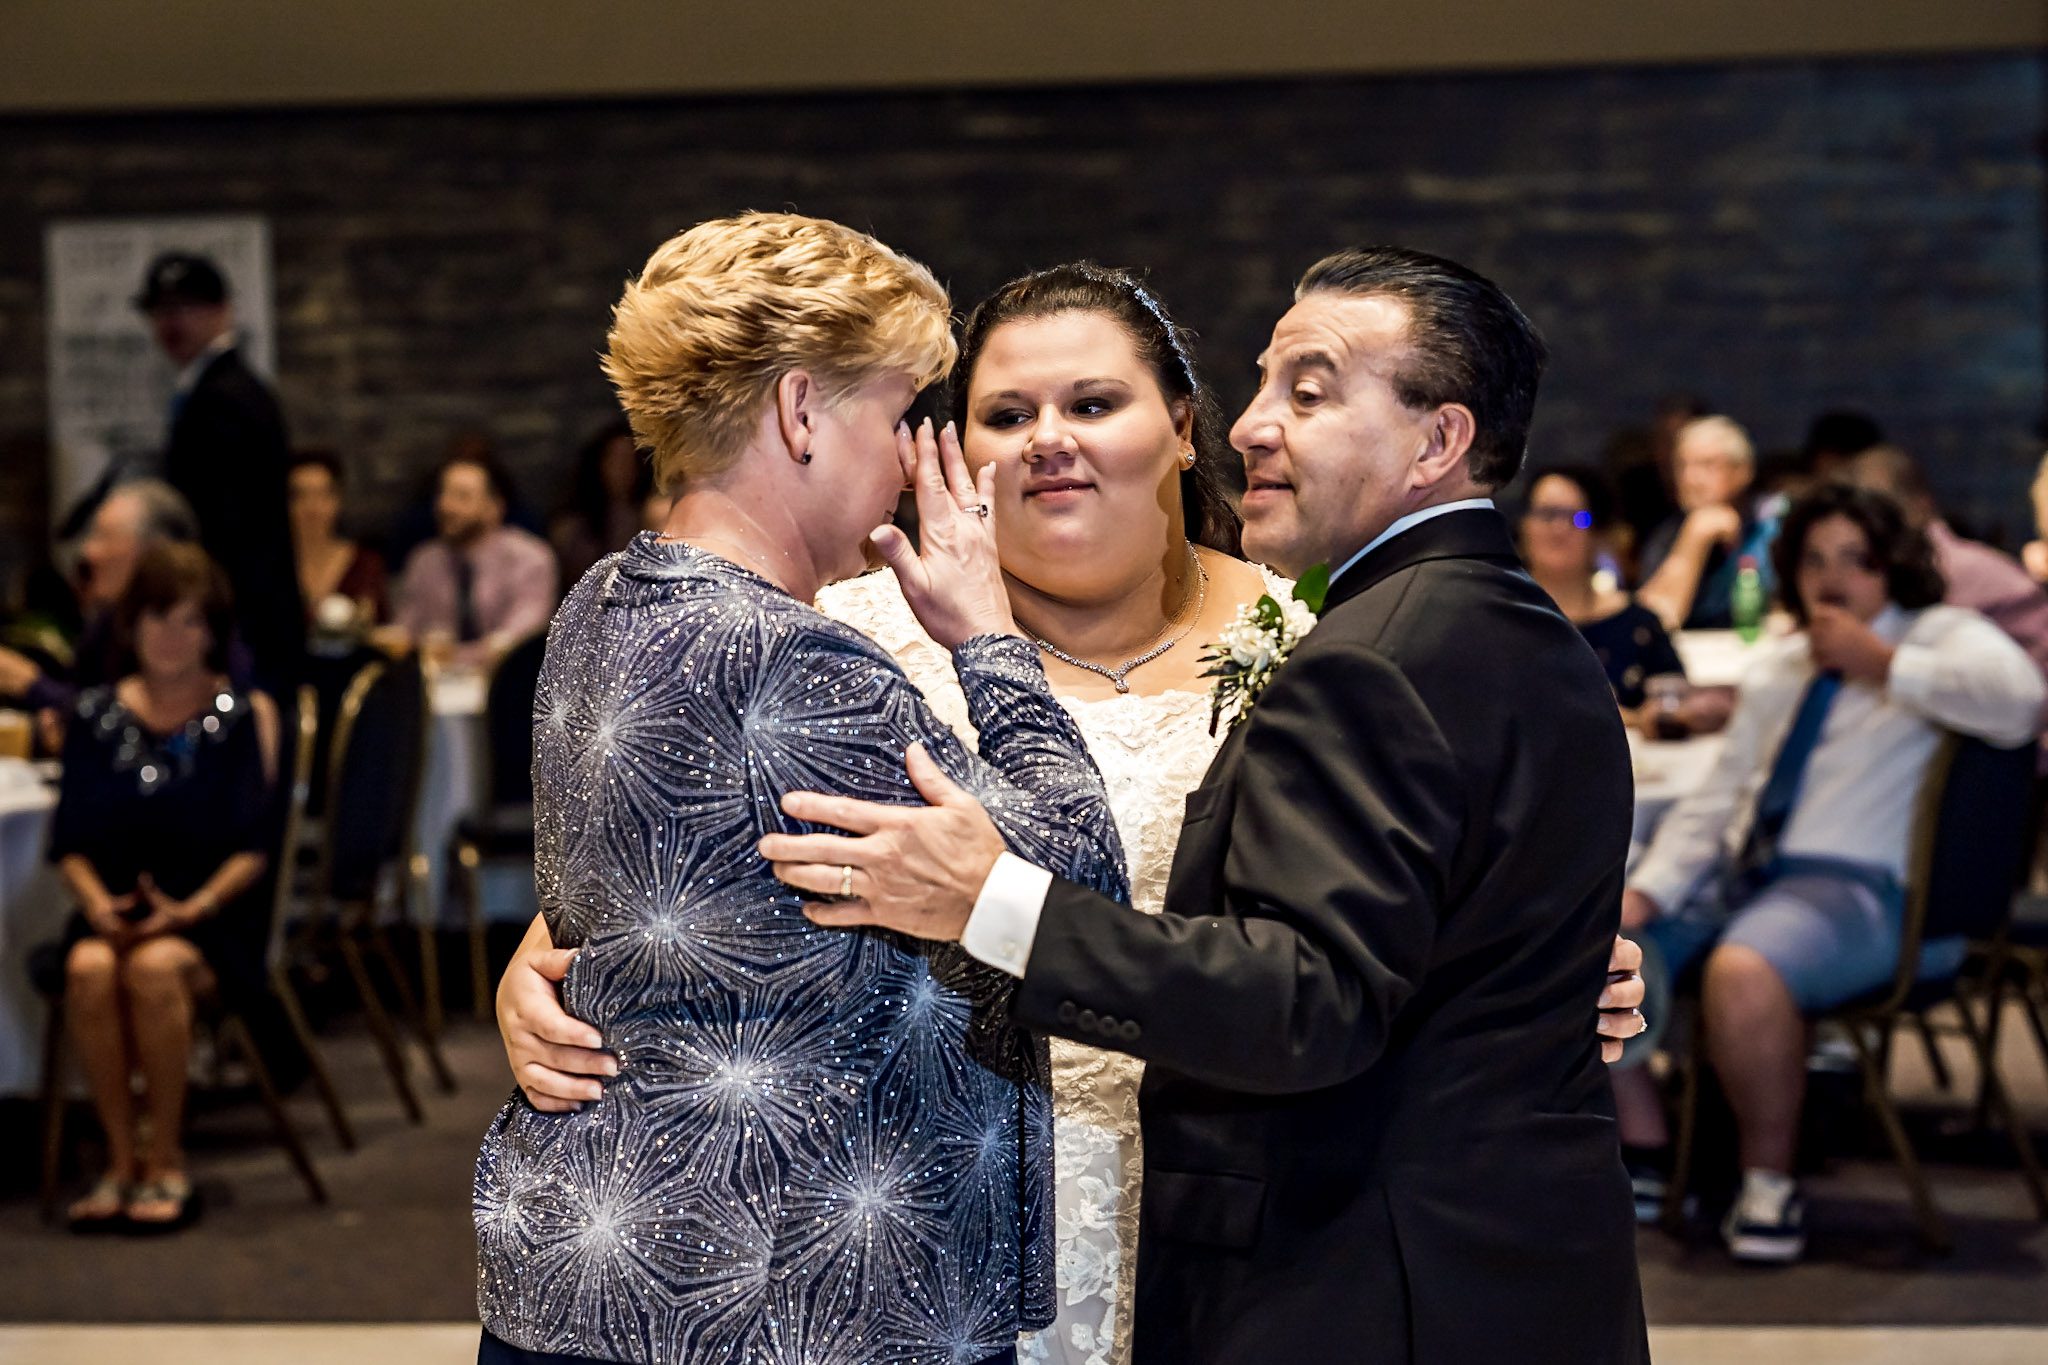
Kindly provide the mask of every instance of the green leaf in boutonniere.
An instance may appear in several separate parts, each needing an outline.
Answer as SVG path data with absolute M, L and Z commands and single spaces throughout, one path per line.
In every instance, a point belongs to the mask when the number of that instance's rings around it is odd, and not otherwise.
M 1323 610 L 1331 580 L 1331 571 L 1328 563 L 1321 563 L 1307 570 L 1296 583 L 1292 596 L 1307 606 L 1310 612 L 1319 616 Z
M 1243 608 L 1201 659 L 1210 665 L 1201 676 L 1213 678 L 1210 732 L 1213 736 L 1225 711 L 1230 711 L 1232 727 L 1244 720 L 1276 670 L 1314 625 L 1326 598 L 1331 575 L 1326 563 L 1305 571 L 1286 604 L 1265 593 Z

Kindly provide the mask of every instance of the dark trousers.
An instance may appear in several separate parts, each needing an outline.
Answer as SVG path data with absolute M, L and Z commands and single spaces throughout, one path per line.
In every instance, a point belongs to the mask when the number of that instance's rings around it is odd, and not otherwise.
M 595 1358 L 555 1353 L 530 1351 L 507 1344 L 485 1329 L 481 1335 L 477 1365 L 613 1365 Z M 1013 1347 L 981 1361 L 977 1365 L 1016 1365 L 1016 1353 Z

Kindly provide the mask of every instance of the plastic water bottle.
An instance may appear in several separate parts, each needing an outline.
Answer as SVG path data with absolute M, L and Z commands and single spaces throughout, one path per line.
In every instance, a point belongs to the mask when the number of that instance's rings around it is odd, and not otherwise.
M 1740 559 L 1731 595 L 1731 612 L 1736 633 L 1744 644 L 1754 643 L 1760 635 L 1765 609 L 1764 590 L 1760 571 L 1756 557 L 1745 555 Z

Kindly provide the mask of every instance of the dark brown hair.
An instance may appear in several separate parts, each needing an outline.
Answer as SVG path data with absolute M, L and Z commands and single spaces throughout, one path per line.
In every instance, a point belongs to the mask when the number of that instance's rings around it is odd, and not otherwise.
M 136 625 L 144 613 L 163 615 L 184 601 L 197 601 L 211 637 L 205 663 L 216 672 L 226 672 L 234 626 L 232 592 L 224 571 L 196 544 L 168 541 L 151 547 L 141 555 L 119 610 L 119 623 L 131 664 L 137 663 L 134 647 Z
M 1771 551 L 1784 605 L 1801 625 L 1808 623 L 1810 612 L 1799 591 L 1797 573 L 1813 526 L 1831 517 L 1842 516 L 1858 527 L 1867 542 L 1872 570 L 1885 576 L 1887 598 L 1904 609 L 1918 609 L 1941 602 L 1947 586 L 1935 562 L 1933 547 L 1925 533 L 1911 524 L 1898 503 L 1886 494 L 1840 482 L 1825 482 L 1801 497 L 1787 511 Z
M 1296 300 L 1319 291 L 1397 298 L 1408 305 L 1407 341 L 1410 354 L 1392 379 L 1397 398 L 1412 410 L 1459 402 L 1472 410 L 1476 429 L 1466 458 L 1472 479 L 1484 488 L 1499 488 L 1512 481 L 1523 465 L 1536 395 L 1547 357 L 1545 344 L 1528 318 L 1495 282 L 1453 261 L 1395 246 L 1372 246 L 1337 252 L 1312 265 L 1296 285 Z
M 1115 320 L 1131 339 L 1139 358 L 1148 366 L 1168 403 L 1185 403 L 1190 410 L 1195 463 L 1179 475 L 1185 535 L 1195 543 L 1233 555 L 1241 554 L 1241 520 L 1234 503 L 1225 463 L 1234 458 L 1219 407 L 1200 380 L 1188 331 L 1173 321 L 1155 295 L 1131 272 L 1075 261 L 1037 271 L 1012 280 L 978 303 L 967 318 L 951 391 L 951 412 L 959 430 L 965 431 L 971 377 L 990 334 L 1003 323 L 1074 312 L 1097 313 Z

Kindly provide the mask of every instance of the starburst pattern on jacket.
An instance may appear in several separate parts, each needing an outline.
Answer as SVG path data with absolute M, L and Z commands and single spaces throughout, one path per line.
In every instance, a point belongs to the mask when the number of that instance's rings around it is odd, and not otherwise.
M 1050 1107 L 1045 1046 L 1008 1022 L 1009 980 L 950 946 L 918 944 L 888 933 L 817 930 L 753 851 L 762 832 L 805 829 L 779 813 L 780 796 L 798 788 L 910 804 L 902 751 L 918 740 L 980 800 L 1020 856 L 1122 898 L 1123 864 L 1105 793 L 1072 722 L 1047 691 L 1034 651 L 1021 640 L 979 638 L 955 654 L 982 748 L 971 755 L 878 646 L 726 561 L 646 534 L 582 579 L 555 617 L 535 706 L 536 888 L 557 945 L 582 947 L 563 989 L 570 1012 L 598 1026 L 624 1066 L 601 1100 L 570 1116 L 541 1115 L 515 1093 L 485 1137 L 476 1186 L 481 1316 L 495 1335 L 524 1348 L 638 1362 L 952 1365 L 989 1356 L 1052 1317 Z

